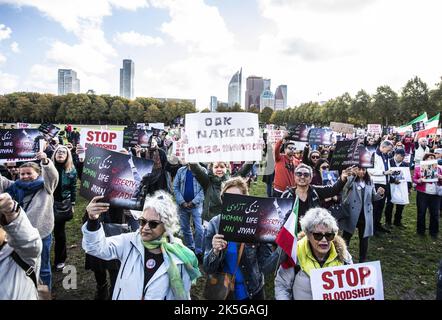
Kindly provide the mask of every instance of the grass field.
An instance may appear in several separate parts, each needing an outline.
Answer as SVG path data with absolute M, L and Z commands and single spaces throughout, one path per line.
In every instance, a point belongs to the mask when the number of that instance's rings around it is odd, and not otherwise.
M 413 191 L 409 206 L 405 206 L 403 222 L 408 226 L 404 230 L 394 229 L 391 234 L 371 238 L 369 244 L 368 261 L 380 260 L 383 273 L 384 289 L 385 298 L 389 300 L 434 300 L 436 295 L 436 277 L 439 260 L 442 259 L 442 239 L 434 240 L 428 236 L 421 238 L 415 234 L 416 216 L 415 194 Z M 62 286 L 63 277 L 67 275 L 60 272 L 54 274 L 54 283 L 53 294 L 56 299 L 71 299 L 86 300 L 93 299 L 95 292 L 95 280 L 92 272 L 84 270 L 84 252 L 81 248 L 81 220 L 87 204 L 86 200 L 79 196 L 77 200 L 75 216 L 67 225 L 68 259 L 65 264 L 75 266 L 77 273 L 77 289 L 64 290 Z M 201 277 L 191 291 L 192 299 L 201 299 L 205 281 Z M 251 195 L 265 196 L 265 183 L 259 182 L 254 184 L 251 190 Z M 266 277 L 266 297 L 271 300 L 274 296 L 273 285 L 273 275 Z M 350 252 L 353 257 L 358 257 L 358 239 L 356 233 L 351 240 Z

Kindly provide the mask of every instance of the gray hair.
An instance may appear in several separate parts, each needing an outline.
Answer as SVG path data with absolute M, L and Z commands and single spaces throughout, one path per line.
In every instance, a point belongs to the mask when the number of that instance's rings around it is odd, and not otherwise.
M 327 209 L 317 207 L 310 209 L 306 212 L 305 216 L 301 218 L 300 222 L 302 231 L 306 233 L 313 232 L 316 226 L 322 225 L 333 230 L 331 231 L 337 234 L 338 230 L 338 226 L 335 218 L 331 214 Z
M 302 163 L 300 164 L 296 167 L 295 172 L 299 171 L 301 169 L 307 169 L 309 172 L 311 177 L 313 175 L 313 171 L 311 167 L 305 164 Z
M 393 148 L 394 146 L 392 142 L 388 140 L 383 140 L 380 146 L 381 147 L 389 147 Z
M 418 142 L 419 144 L 424 141 L 427 142 L 428 142 L 427 138 L 423 137 L 422 137 L 418 139 Z
M 179 231 L 180 227 L 178 218 L 176 201 L 175 202 L 170 194 L 162 190 L 157 190 L 153 195 L 146 197 L 144 204 L 143 211 L 149 208 L 157 212 L 160 217 L 160 221 L 164 222 L 164 226 L 168 235 L 173 238 L 173 234 Z

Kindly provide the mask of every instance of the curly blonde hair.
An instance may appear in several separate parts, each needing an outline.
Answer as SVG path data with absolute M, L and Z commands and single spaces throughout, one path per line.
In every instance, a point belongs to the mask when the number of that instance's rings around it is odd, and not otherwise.
M 162 221 L 166 230 L 166 233 L 173 238 L 173 234 L 177 233 L 180 229 L 177 211 L 178 212 L 176 203 L 170 194 L 162 190 L 158 190 L 152 195 L 146 197 L 144 204 L 143 211 L 149 208 L 157 212 L 160 217 L 160 221 Z

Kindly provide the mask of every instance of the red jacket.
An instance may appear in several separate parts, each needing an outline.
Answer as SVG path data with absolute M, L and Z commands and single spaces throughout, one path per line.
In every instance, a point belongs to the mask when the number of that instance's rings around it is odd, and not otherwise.
M 299 165 L 301 161 L 292 156 L 292 160 L 286 155 L 280 153 L 280 149 L 282 144 L 282 140 L 279 140 L 275 145 L 274 153 L 275 157 L 275 173 L 273 185 L 273 188 L 280 191 L 280 192 L 284 192 L 288 187 L 294 187 L 295 185 L 294 172 L 295 168 Z

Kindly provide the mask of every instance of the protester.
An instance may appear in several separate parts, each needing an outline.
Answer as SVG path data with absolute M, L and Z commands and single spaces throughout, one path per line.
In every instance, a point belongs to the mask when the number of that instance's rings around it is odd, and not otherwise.
M 381 186 L 385 191 L 385 196 L 380 200 L 373 202 L 374 231 L 374 235 L 378 235 L 382 232 L 386 233 L 390 233 L 390 230 L 382 226 L 381 222 L 382 218 L 382 213 L 385 206 L 385 202 L 391 201 L 390 182 L 390 175 L 394 172 L 390 169 L 389 154 L 393 149 L 393 143 L 388 140 L 383 140 L 374 155 L 374 167 L 367 170 L 371 177 L 375 185 L 376 190 Z
M 374 185 L 366 168 L 359 167 L 354 169 L 353 175 L 349 177 L 344 190 L 349 190 L 343 195 L 344 201 L 343 205 L 349 214 L 341 223 L 341 227 L 343 231 L 343 237 L 349 247 L 351 238 L 356 228 L 358 229 L 359 243 L 359 263 L 366 262 L 369 238 L 373 236 L 373 202 L 382 198 L 385 192 L 385 191 L 381 186 L 376 190 Z
M 26 214 L 20 206 L 6 193 L 0 194 L 0 271 L 0 300 L 38 300 L 37 284 L 33 280 L 37 281 L 37 276 L 39 272 L 40 258 L 42 250 L 42 242 L 38 230 L 32 226 Z M 24 268 L 19 265 L 33 268 L 32 272 L 28 276 Z
M 335 184 L 326 186 L 318 185 L 311 185 L 313 171 L 310 167 L 304 164 L 300 164 L 295 170 L 295 181 L 296 187 L 288 189 L 281 197 L 284 198 L 294 198 L 296 194 L 299 198 L 299 205 L 298 216 L 301 217 L 311 208 L 316 207 L 321 207 L 321 201 L 336 196 L 341 192 L 347 181 L 347 177 L 351 174 L 351 169 L 343 170 L 340 178 Z
M 40 277 L 43 283 L 51 289 L 52 280 L 50 260 L 50 252 L 52 240 L 51 234 L 54 227 L 53 194 L 58 183 L 58 173 L 53 163 L 44 152 L 40 152 L 35 156 L 40 162 L 40 166 L 33 162 L 27 162 L 20 166 L 20 179 L 14 182 L 0 176 L 0 193 L 6 192 L 10 194 L 13 199 L 18 202 L 20 206 L 26 213 L 33 227 L 38 229 L 43 246 L 41 257 Z
M 294 153 L 296 148 L 294 142 L 287 140 L 289 133 L 285 133 L 282 140 L 280 140 L 275 144 L 274 155 L 275 164 L 274 173 L 273 189 L 272 193 L 274 197 L 280 197 L 282 193 L 286 191 L 287 188 L 294 186 L 294 170 L 300 163 L 298 159 L 294 157 Z M 280 151 L 282 144 L 284 148 L 284 152 L 282 155 Z
M 204 191 L 201 185 L 199 184 L 192 171 L 189 164 L 179 169 L 174 180 L 174 193 L 177 204 L 179 208 L 179 215 L 181 231 L 184 237 L 184 242 L 187 247 L 194 251 L 199 261 L 202 262 L 203 254 L 203 237 L 202 210 L 204 199 Z M 192 233 L 191 222 L 191 217 L 193 222 L 195 233 L 195 238 Z M 203 167 L 203 170 L 206 174 L 206 170 Z
M 204 190 L 203 217 L 204 220 L 209 221 L 215 216 L 221 213 L 222 203 L 220 196 L 222 183 L 228 180 L 231 176 L 227 169 L 229 166 L 229 162 L 215 162 L 210 164 L 206 174 L 201 165 L 196 163 L 191 163 L 190 167 L 196 178 Z M 252 163 L 245 163 L 235 176 L 240 176 L 245 178 L 252 168 Z
M 67 147 L 60 145 L 55 151 L 52 157 L 52 160 L 58 172 L 59 177 L 57 186 L 54 192 L 54 212 L 55 216 L 54 231 L 54 265 L 56 271 L 63 271 L 67 257 L 66 238 L 65 225 L 67 221 L 62 217 L 57 215 L 57 211 L 60 207 L 64 210 L 71 210 L 74 212 L 76 197 L 76 192 L 77 174 L 74 166 L 71 152 Z
M 438 188 L 441 184 L 442 174 L 442 169 L 437 166 L 437 182 L 432 181 L 428 182 L 424 181 L 425 176 L 421 170 L 420 166 L 416 166 L 413 177 L 413 182 L 416 183 L 416 189 L 417 193 L 416 197 L 417 215 L 417 234 L 421 236 L 425 236 L 426 226 L 426 213 L 428 208 L 430 215 L 429 233 L 432 238 L 437 238 L 439 231 L 439 220 L 440 200 L 441 196 L 438 195 Z M 432 160 L 436 159 L 435 155 L 431 153 L 428 153 L 423 156 L 422 161 Z
M 279 267 L 275 280 L 275 300 L 313 300 L 310 279 L 311 271 L 316 269 L 352 264 L 352 259 L 347 249 L 345 242 L 338 234 L 338 229 L 337 222 L 327 210 L 322 208 L 314 208 L 307 211 L 307 212 L 300 222 L 303 233 L 297 239 L 301 238 L 297 243 L 297 262 L 295 266 L 287 268 Z
M 82 226 L 83 238 L 83 249 L 89 254 L 105 260 L 118 259 L 121 265 L 112 298 L 114 300 L 185 300 L 190 299 L 190 292 L 191 282 L 200 276 L 197 259 L 193 252 L 172 235 L 179 229 L 176 205 L 170 195 L 163 191 L 157 191 L 150 197 L 146 198 L 140 223 L 139 231 L 106 238 L 103 229 L 97 220 L 101 214 L 108 210 L 109 204 L 97 202 L 104 197 L 99 196 L 93 198 L 87 207 L 88 221 Z
M 227 300 L 264 300 L 264 276 L 273 272 L 276 268 L 279 255 L 279 251 L 273 252 L 271 244 L 260 243 L 248 244 L 225 241 L 223 235 L 219 234 L 219 227 L 221 216 L 217 215 L 210 220 L 205 239 L 204 271 L 209 274 L 220 271 L 228 273 L 235 276 L 234 290 L 228 295 Z M 246 182 L 241 177 L 236 177 L 230 179 L 223 183 L 221 195 L 228 193 L 248 195 L 248 190 Z
M 329 163 L 326 159 L 320 158 L 313 169 L 313 175 L 311 184 L 314 185 L 323 185 L 323 172 L 327 172 L 329 168 Z
M 415 147 L 416 147 L 415 152 L 414 158 L 415 166 L 419 166 L 421 160 L 422 162 L 424 155 L 430 152 L 430 150 L 427 145 L 428 144 L 428 140 L 425 138 L 423 137 L 418 139 L 418 142 Z
M 307 144 L 304 149 L 303 153 L 303 157 L 302 162 L 303 163 L 313 168 L 317 163 L 320 158 L 321 158 L 321 154 L 319 150 L 311 150 L 311 147 Z
M 18 180 L 19 178 L 19 169 L 16 162 L 6 162 L 5 165 L 7 171 L 2 175 L 9 180 L 14 181 Z
M 409 168 L 410 165 L 404 161 L 405 155 L 405 149 L 397 149 L 395 152 L 394 158 L 390 160 L 390 167 L 393 172 L 396 167 Z M 402 224 L 402 215 L 405 205 L 401 204 L 396 204 L 396 208 L 393 223 L 396 227 L 405 228 L 405 225 Z M 391 227 L 392 223 L 394 205 L 395 205 L 392 201 L 391 196 L 389 201 L 387 200 L 385 211 L 385 220 L 387 226 Z M 393 174 L 390 177 L 390 189 L 394 188 L 393 184 L 397 185 L 401 183 L 397 175 Z M 410 193 L 412 186 L 410 181 L 407 184 L 408 193 Z

